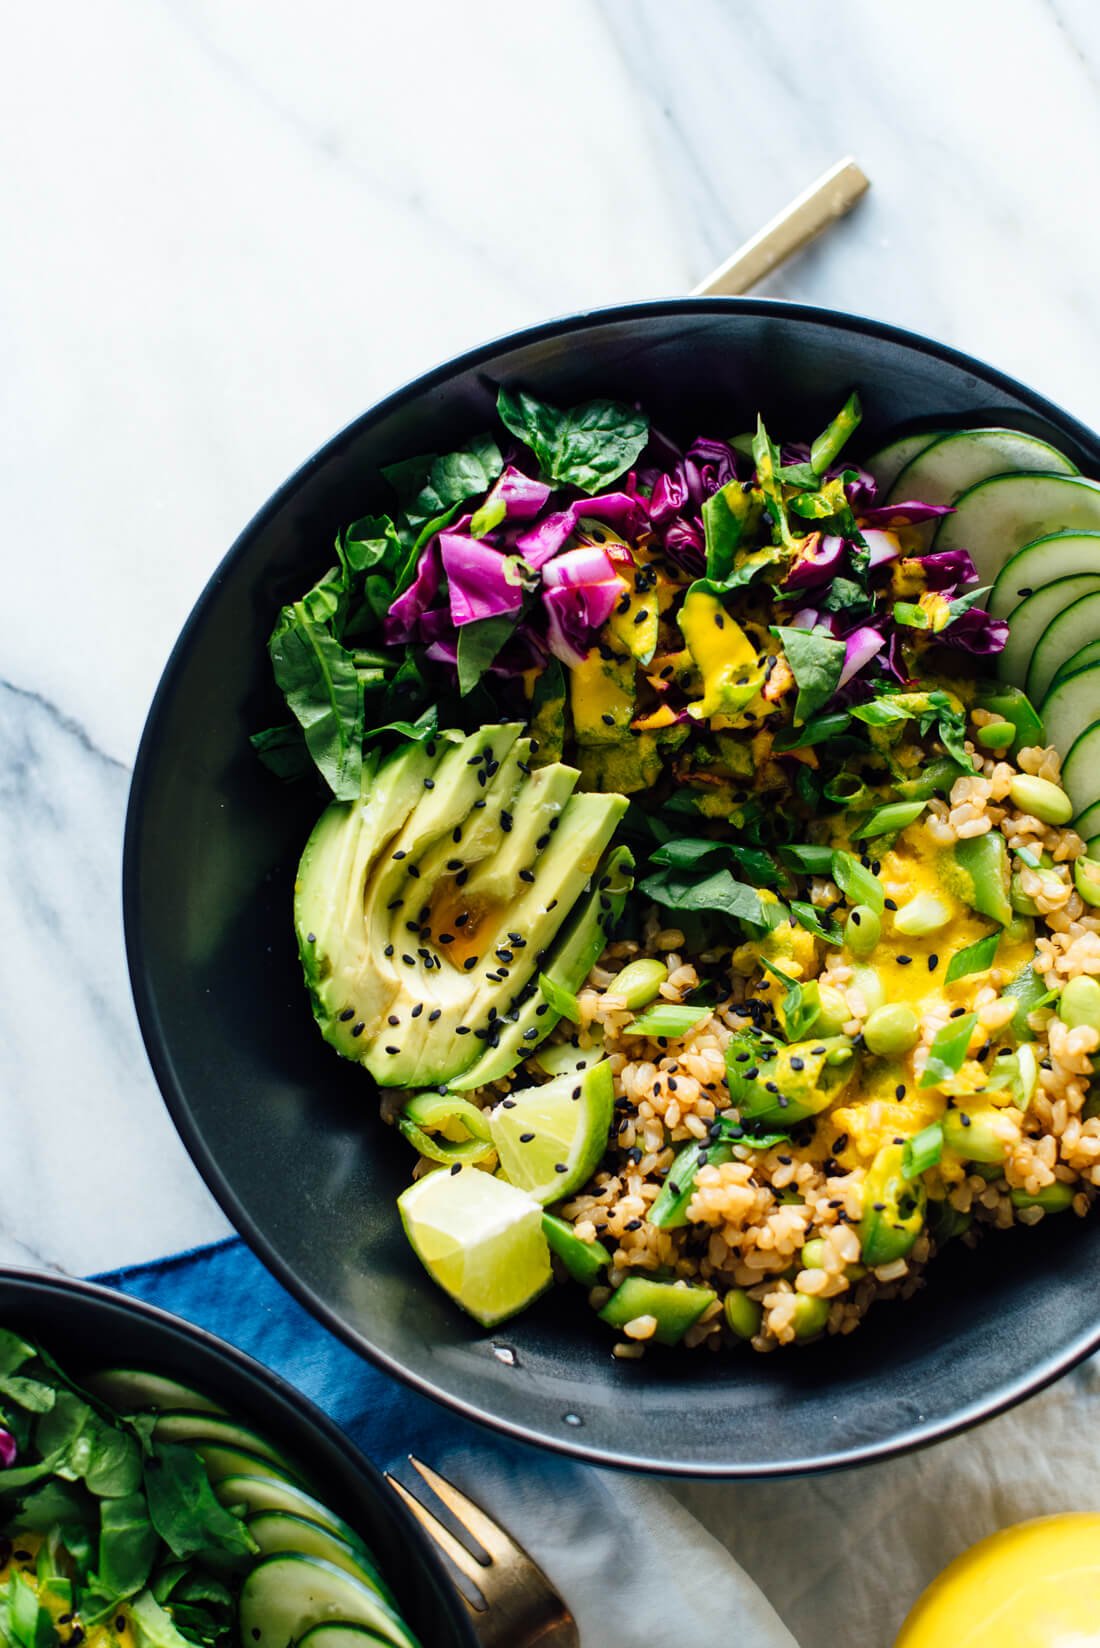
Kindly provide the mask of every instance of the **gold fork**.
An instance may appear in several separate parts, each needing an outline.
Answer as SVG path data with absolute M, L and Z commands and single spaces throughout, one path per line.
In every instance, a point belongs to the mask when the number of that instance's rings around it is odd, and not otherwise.
M 485 1554 L 479 1556 L 467 1548 L 423 1503 L 389 1472 L 386 1479 L 441 1551 L 477 1593 L 476 1601 L 460 1588 L 482 1648 L 580 1648 L 580 1638 L 574 1618 L 541 1569 L 507 1533 L 453 1485 L 411 1454 L 408 1462 Z

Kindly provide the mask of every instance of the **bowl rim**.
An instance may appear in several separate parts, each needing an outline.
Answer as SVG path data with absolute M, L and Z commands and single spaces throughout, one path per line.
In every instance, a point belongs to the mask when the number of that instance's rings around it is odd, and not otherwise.
M 486 340 L 404 382 L 337 431 L 292 472 L 250 519 L 214 568 L 196 600 L 166 661 L 147 715 L 134 764 L 126 810 L 122 862 L 123 925 L 131 987 L 146 1052 L 165 1105 L 194 1164 L 235 1230 L 292 1296 L 337 1337 L 384 1372 L 488 1431 L 590 1464 L 651 1474 L 719 1480 L 779 1478 L 842 1469 L 880 1461 L 950 1438 L 1040 1392 L 1100 1347 L 1100 1321 L 1039 1361 L 1029 1371 L 945 1416 L 908 1423 L 886 1438 L 801 1458 L 721 1462 L 649 1457 L 542 1432 L 487 1413 L 471 1401 L 443 1389 L 363 1338 L 311 1287 L 302 1282 L 246 1210 L 196 1126 L 169 1057 L 147 971 L 140 919 L 139 872 L 141 822 L 159 721 L 199 627 L 225 573 L 255 535 L 275 516 L 315 467 L 368 426 L 413 399 L 503 353 L 567 333 L 582 333 L 604 325 L 684 314 L 764 316 L 782 322 L 826 327 L 910 348 L 977 375 L 995 389 L 1003 391 L 1100 458 L 1100 437 L 1079 419 L 1027 385 L 977 357 L 912 330 L 836 309 L 769 298 L 684 296 L 643 300 L 570 312 Z
M 404 1542 L 416 1548 L 436 1580 L 436 1589 L 459 1641 L 472 1646 L 476 1640 L 466 1606 L 435 1543 L 424 1533 L 401 1499 L 386 1483 L 383 1473 L 334 1419 L 274 1369 L 207 1329 L 175 1313 L 97 1281 L 0 1264 L 0 1293 L 11 1284 L 41 1295 L 72 1296 L 121 1311 L 151 1325 L 159 1334 L 192 1342 L 204 1356 L 225 1364 L 245 1382 L 263 1386 L 307 1426 L 315 1430 L 358 1478 L 364 1479 L 375 1499 L 396 1524 Z

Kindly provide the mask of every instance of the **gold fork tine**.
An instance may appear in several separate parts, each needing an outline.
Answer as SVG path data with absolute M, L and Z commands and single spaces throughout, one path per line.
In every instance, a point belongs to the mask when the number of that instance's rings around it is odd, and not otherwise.
M 483 1548 L 491 1560 L 501 1561 L 518 1551 L 515 1542 L 475 1504 L 450 1482 L 416 1457 L 409 1455 L 409 1462 L 458 1522 Z
M 387 1471 L 386 1479 L 392 1489 L 397 1493 L 411 1513 L 458 1570 L 479 1592 L 486 1565 L 479 1562 L 437 1517 L 431 1512 L 395 1477 Z M 484 1602 L 480 1608 L 468 1597 L 463 1597 L 471 1611 L 477 1613 L 484 1611 Z

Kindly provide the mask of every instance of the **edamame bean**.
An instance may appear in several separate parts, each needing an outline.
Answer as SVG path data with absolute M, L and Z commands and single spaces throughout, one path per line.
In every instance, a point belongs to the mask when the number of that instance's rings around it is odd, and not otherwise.
M 1056 1181 L 1037 1192 L 1030 1195 L 1021 1189 L 1010 1190 L 1010 1197 L 1014 1206 L 1019 1209 L 1038 1207 L 1049 1213 L 1056 1213 L 1068 1210 L 1072 1203 L 1077 1187 L 1062 1181 Z
M 845 926 L 845 944 L 852 954 L 862 958 L 869 956 L 877 945 L 881 936 L 881 922 L 879 916 L 870 906 L 862 904 L 856 906 L 848 915 Z
M 1028 774 L 1017 774 L 1012 780 L 1009 787 L 1009 796 L 1014 805 L 1043 822 L 1052 825 L 1062 825 L 1068 823 L 1073 815 L 1073 804 L 1065 791 L 1050 781 Z
M 796 1339 L 803 1340 L 813 1337 L 823 1331 L 827 1322 L 829 1311 L 829 1299 L 799 1293 L 796 1297 L 793 1320 L 793 1326 Z
M 944 928 L 952 918 L 952 909 L 947 902 L 929 891 L 917 894 L 897 910 L 894 919 L 895 930 L 906 936 L 917 937 L 928 936 Z
M 667 981 L 668 970 L 665 964 L 655 959 L 644 958 L 631 962 L 618 973 L 608 987 L 608 993 L 625 999 L 626 1007 L 632 1010 L 643 1008 L 655 1000 L 659 993 L 661 985 Z
M 1100 906 L 1100 860 L 1085 855 L 1074 862 L 1074 879 L 1076 890 L 1084 903 L 1092 907 Z
M 1015 741 L 1016 729 L 1013 724 L 1007 721 L 994 721 L 984 725 L 977 730 L 977 741 L 985 747 L 997 751 L 1005 749 Z
M 1062 992 L 1057 1014 L 1069 1028 L 1085 1026 L 1100 1030 L 1100 984 L 1092 977 L 1081 975 L 1067 982 Z
M 825 1243 L 822 1238 L 814 1238 L 804 1244 L 801 1250 L 801 1259 L 803 1268 L 810 1269 L 818 1269 L 824 1267 Z
M 875 1009 L 864 1023 L 863 1034 L 866 1047 L 875 1055 L 885 1057 L 896 1057 L 908 1052 L 915 1044 L 919 1035 L 919 1022 L 915 1011 L 906 1004 L 888 1004 Z
M 759 1332 L 763 1314 L 761 1305 L 740 1288 L 732 1288 L 725 1297 L 724 1308 L 727 1323 L 734 1334 L 741 1339 L 750 1340 Z
M 820 985 L 819 990 L 820 1012 L 813 1025 L 815 1035 L 829 1037 L 839 1034 L 844 1026 L 852 1017 L 845 998 L 840 990 L 830 985 Z

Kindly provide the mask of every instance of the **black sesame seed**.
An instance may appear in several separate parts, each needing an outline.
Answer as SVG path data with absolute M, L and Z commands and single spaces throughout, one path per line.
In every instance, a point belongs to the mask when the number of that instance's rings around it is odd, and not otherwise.
M 794 1054 L 790 1059 L 790 1066 L 793 1071 L 802 1071 L 804 1067 L 804 1059 Z
M 896 911 L 898 907 L 895 901 L 889 898 L 884 898 L 884 904 L 885 908 L 891 911 Z
M 604 724 L 608 726 L 613 726 L 615 722 L 614 714 L 605 712 L 601 714 L 601 719 Z
M 447 871 L 453 873 L 463 868 L 463 860 L 451 859 L 447 861 L 445 868 Z
M 567 1173 L 568 1169 L 567 1164 L 563 1163 L 555 1163 L 555 1172 L 561 1174 Z
M 536 850 L 542 851 L 549 843 L 550 837 L 548 833 L 543 833 L 535 842 Z
M 630 1232 L 641 1228 L 643 1221 L 639 1218 L 632 1218 L 623 1227 L 625 1231 Z
M 470 872 L 468 868 L 465 868 L 455 876 L 455 885 L 460 888 L 464 887 L 468 881 Z
M 523 1032 L 523 1039 L 528 1040 L 536 1040 L 539 1034 L 537 1027 L 531 1027 Z
M 448 945 L 454 941 L 454 935 L 447 933 L 442 933 L 437 936 L 437 943 L 444 945 Z
M 410 966 L 416 965 L 414 957 L 406 953 L 402 955 L 402 960 L 405 965 Z
M 423 781 L 424 788 L 427 790 L 434 790 L 435 786 L 434 780 L 429 777 L 425 777 Z
M 470 1033 L 470 1026 L 462 1025 L 457 1026 L 455 1031 L 456 1035 L 463 1036 Z
M 912 956 L 899 954 L 895 958 L 898 964 L 904 966 L 909 965 L 912 960 Z
M 462 830 L 461 826 L 456 826 L 452 832 L 452 841 L 456 844 L 460 843 L 462 838 Z
M 513 827 L 513 818 L 510 812 L 506 810 L 502 810 L 500 816 L 500 827 L 504 833 L 510 833 Z
M 349 1007 L 341 1012 L 339 1016 L 341 1021 L 346 1022 L 355 1016 L 355 1010 L 353 1007 Z
M 937 953 L 930 953 L 927 959 L 928 970 L 932 972 L 936 970 L 939 964 L 939 958 Z
M 312 932 L 307 934 L 307 942 L 311 944 L 316 943 L 316 934 Z
M 534 883 L 536 878 L 534 872 L 528 869 L 519 870 L 519 879 L 527 883 Z
M 900 1101 L 904 1099 L 906 1095 L 906 1088 L 905 1084 L 898 1084 L 895 1090 L 895 1096 L 898 1101 Z
M 423 1003 L 417 1003 L 411 1010 L 410 1018 L 417 1019 L 423 1012 Z
M 435 1008 L 428 1016 L 430 1022 L 437 1022 L 442 1015 L 442 1009 Z
M 397 850 L 392 854 L 394 861 L 402 861 L 407 855 L 406 850 Z
M 352 1027 L 351 1034 L 354 1037 L 361 1035 L 365 1027 L 364 1021 L 359 1021 Z
M 471 956 L 466 958 L 463 964 L 464 970 L 471 971 L 477 966 L 479 959 L 477 956 Z
M 466 925 L 469 919 L 468 913 L 462 913 L 455 917 L 454 925 L 460 928 Z
M 519 1136 L 519 1142 L 526 1143 L 533 1141 L 535 1137 L 534 1132 L 527 1132 Z
M 390 1014 L 388 1017 L 388 1022 L 390 1026 L 397 1026 L 400 1021 L 399 1016 Z
M 389 958 L 393 956 L 395 952 L 395 948 L 391 943 L 385 947 L 384 952 L 385 957 Z
M 461 1171 L 461 1163 L 457 1162 L 451 1165 L 450 1172 L 453 1177 Z
M 386 1046 L 385 1051 L 387 1055 L 394 1055 L 398 1054 L 399 1050 L 396 1046 Z

